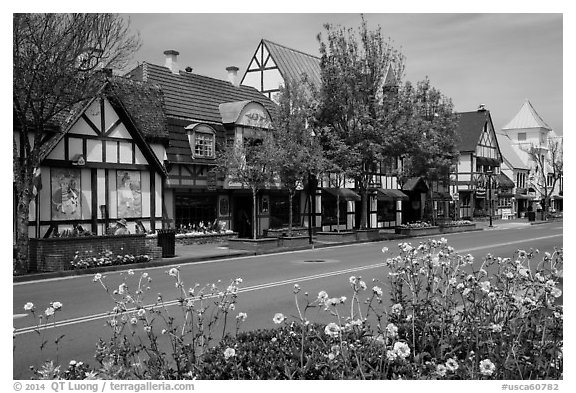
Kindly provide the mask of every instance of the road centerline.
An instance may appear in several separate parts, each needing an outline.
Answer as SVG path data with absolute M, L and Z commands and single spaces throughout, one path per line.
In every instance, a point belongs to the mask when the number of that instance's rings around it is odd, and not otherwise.
M 385 267 L 387 262 L 382 262 L 374 264 L 349 268 L 328 272 L 310 275 L 284 280 L 270 282 L 258 284 L 238 289 L 238 293 L 246 293 L 286 285 L 325 278 L 339 275 Z M 97 320 L 111 317 L 112 311 L 67 319 L 44 326 L 29 326 L 17 329 L 13 332 L 16 336 L 33 332 L 35 331 L 90 322 Z M 552 234 L 554 235 L 542 236 L 528 239 L 524 239 L 475 247 L 471 247 L 463 249 L 455 250 L 456 253 L 463 253 L 477 251 L 484 249 L 501 247 L 533 241 L 553 238 L 562 236 L 562 234 Z M 176 299 L 159 305 L 154 304 L 144 305 L 145 308 L 171 307 L 180 304 Z M 128 313 L 135 311 L 137 309 L 133 308 L 126 311 Z M 217 295 L 204 297 L 204 299 L 217 297 Z

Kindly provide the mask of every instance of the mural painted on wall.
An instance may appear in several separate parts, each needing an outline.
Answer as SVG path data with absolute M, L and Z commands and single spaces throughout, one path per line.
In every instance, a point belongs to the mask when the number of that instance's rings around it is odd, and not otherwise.
M 52 197 L 51 204 L 52 220 L 73 220 L 81 218 L 81 194 L 80 173 L 80 169 L 69 169 L 51 168 L 51 187 Z
M 118 213 L 118 218 L 142 217 L 141 179 L 140 172 L 136 171 L 117 171 L 117 191 Z

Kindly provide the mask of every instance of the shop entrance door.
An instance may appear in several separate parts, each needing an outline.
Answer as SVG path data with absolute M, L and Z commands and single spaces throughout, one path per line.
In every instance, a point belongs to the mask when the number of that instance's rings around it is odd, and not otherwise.
M 249 196 L 237 196 L 233 198 L 233 231 L 237 232 L 239 238 L 252 238 L 252 198 Z

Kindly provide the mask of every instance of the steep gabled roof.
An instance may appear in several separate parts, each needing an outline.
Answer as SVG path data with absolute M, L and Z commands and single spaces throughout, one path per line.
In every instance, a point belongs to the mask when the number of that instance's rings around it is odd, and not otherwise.
M 306 74 L 311 82 L 318 86 L 321 84 L 320 58 L 273 42 L 265 39 L 261 41 L 266 47 L 271 56 L 285 80 L 300 81 L 302 74 Z
M 507 125 L 502 128 L 502 130 L 517 129 L 538 128 L 542 128 L 548 130 L 552 130 L 535 110 L 529 100 L 526 100 L 523 105 L 519 111 L 515 116 Z
M 58 143 L 62 140 L 78 119 L 96 99 L 102 95 L 109 99 L 110 103 L 124 121 L 131 124 L 125 124 L 141 148 L 143 153 L 150 163 L 154 164 L 158 172 L 165 173 L 165 170 L 145 141 L 167 141 L 168 133 L 166 119 L 163 109 L 163 101 L 161 92 L 155 87 L 118 77 L 112 77 L 102 82 L 102 86 L 92 98 L 74 106 L 66 113 L 61 113 L 58 117 L 59 124 L 58 131 L 43 143 L 40 149 L 40 161 L 46 158 Z
M 274 116 L 276 109 L 275 104 L 254 88 L 247 86 L 236 86 L 227 81 L 212 78 L 192 73 L 180 71 L 179 74 L 173 74 L 168 68 L 144 62 L 126 75 L 130 78 L 159 86 L 164 96 L 165 110 L 168 117 L 178 118 L 217 124 L 221 123 L 222 119 L 219 109 L 219 105 L 226 102 L 243 101 L 249 100 L 259 102 Z
M 483 131 L 484 125 L 488 122 L 492 123 L 489 110 L 483 110 L 485 111 L 462 112 L 458 113 L 458 122 L 457 131 L 460 137 L 458 148 L 460 152 L 471 152 L 475 151 Z
M 513 144 L 510 138 L 506 135 L 496 133 L 496 135 L 501 152 L 502 156 L 513 169 L 517 169 L 528 170 L 529 168 L 527 164 L 519 157 L 518 150 L 517 148 L 514 148 Z

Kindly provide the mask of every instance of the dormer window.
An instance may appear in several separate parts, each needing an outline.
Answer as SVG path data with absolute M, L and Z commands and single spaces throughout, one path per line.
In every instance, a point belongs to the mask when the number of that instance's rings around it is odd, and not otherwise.
M 193 158 L 215 158 L 215 132 L 213 128 L 204 124 L 192 124 L 186 127 L 188 131 L 188 136 Z

